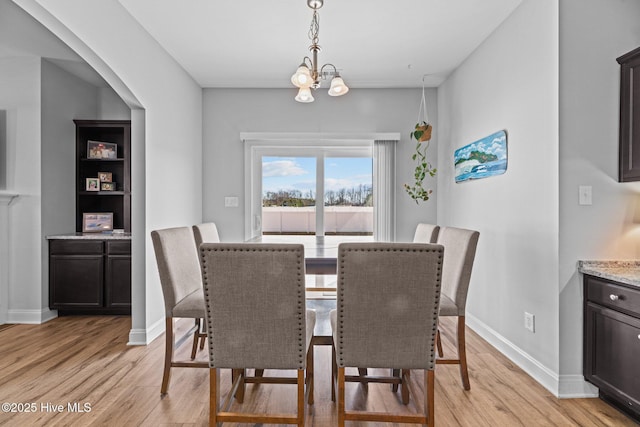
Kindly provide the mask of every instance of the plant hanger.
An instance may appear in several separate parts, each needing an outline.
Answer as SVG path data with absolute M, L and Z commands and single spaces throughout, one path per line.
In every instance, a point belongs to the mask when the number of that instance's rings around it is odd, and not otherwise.
M 404 188 L 411 198 L 415 200 L 417 204 L 421 201 L 428 201 L 432 190 L 423 188 L 423 182 L 428 173 L 431 177 L 435 176 L 437 169 L 433 168 L 427 160 L 427 151 L 431 137 L 433 127 L 429 122 L 426 104 L 425 89 L 425 74 L 422 79 L 422 95 L 418 113 L 417 123 L 414 129 L 409 135 L 417 141 L 415 152 L 412 156 L 412 160 L 417 162 L 414 174 L 414 184 L 410 185 L 405 183 Z
M 428 114 L 426 106 L 425 87 L 425 79 L 426 75 L 423 75 L 422 80 L 422 93 L 421 100 L 418 113 L 417 123 L 422 123 L 429 124 Z M 423 120 L 420 119 L 422 118 Z

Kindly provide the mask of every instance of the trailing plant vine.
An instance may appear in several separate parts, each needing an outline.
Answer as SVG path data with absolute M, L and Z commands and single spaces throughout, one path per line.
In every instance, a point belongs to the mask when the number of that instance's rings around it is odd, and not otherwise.
M 433 128 L 428 122 L 426 107 L 424 81 L 423 76 L 422 98 L 418 114 L 418 122 L 415 126 L 415 129 L 410 133 L 410 137 L 417 141 L 415 151 L 412 156 L 412 160 L 416 162 L 414 174 L 414 181 L 412 185 L 405 183 L 404 186 L 405 190 L 408 194 L 418 205 L 420 201 L 428 201 L 433 190 L 424 188 L 423 183 L 428 174 L 431 178 L 436 175 L 437 169 L 432 167 L 431 163 L 427 159 L 427 151 L 430 141 Z
M 432 167 L 431 163 L 427 159 L 427 150 L 429 146 L 429 141 L 432 129 L 432 126 L 423 121 L 416 124 L 415 130 L 411 133 L 411 137 L 417 140 L 415 151 L 412 156 L 412 160 L 417 163 L 415 168 L 413 185 L 404 184 L 404 188 L 409 195 L 417 204 L 421 201 L 427 201 L 432 193 L 432 189 L 424 189 L 423 182 L 427 175 L 434 177 L 438 169 Z M 429 139 L 421 140 L 427 134 Z

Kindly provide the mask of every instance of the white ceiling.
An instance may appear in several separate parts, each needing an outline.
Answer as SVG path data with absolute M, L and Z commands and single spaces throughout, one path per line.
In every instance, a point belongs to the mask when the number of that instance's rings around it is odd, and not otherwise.
M 521 0 L 327 0 L 320 10 L 319 63 L 334 63 L 350 87 L 416 87 L 421 85 L 423 74 L 433 74 L 424 81 L 430 86 L 436 86 L 453 70 L 520 4 Z M 291 87 L 290 77 L 308 52 L 310 42 L 308 35 L 312 12 L 304 0 L 118 0 L 129 12 L 202 87 Z
M 355 88 L 387 88 L 419 87 L 425 74 L 426 86 L 437 86 L 485 40 L 523 0 L 327 0 L 320 10 L 319 63 L 334 63 L 347 84 Z M 118 0 L 129 12 L 188 73 L 203 87 L 272 88 L 291 88 L 290 77 L 305 56 L 310 54 L 308 34 L 312 13 L 305 0 Z M 97 86 L 106 86 L 105 82 L 70 49 L 10 1 L 0 1 L 0 56 L 35 55 L 47 58 L 59 66 Z

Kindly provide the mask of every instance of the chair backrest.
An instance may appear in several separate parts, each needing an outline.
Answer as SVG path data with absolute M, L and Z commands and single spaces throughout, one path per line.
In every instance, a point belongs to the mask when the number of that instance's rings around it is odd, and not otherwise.
M 165 304 L 166 317 L 172 317 L 172 309 L 184 298 L 198 289 L 202 289 L 202 277 L 199 262 L 192 230 L 188 227 L 178 227 L 152 231 L 151 233 Z
M 442 285 L 442 292 L 454 302 L 458 310 L 458 315 L 464 315 L 471 274 L 475 256 L 479 235 L 478 231 L 452 227 L 442 227 L 439 233 L 437 243 L 445 247 L 444 263 Z
M 196 248 L 199 248 L 202 243 L 219 243 L 220 239 L 216 224 L 212 222 L 198 224 L 192 226 L 194 236 L 196 245 Z
M 203 243 L 200 248 L 211 368 L 240 368 L 249 367 L 265 369 L 301 369 L 305 368 L 307 348 L 306 327 L 304 246 L 297 244 Z
M 438 316 L 443 255 L 443 247 L 435 244 L 395 243 L 345 243 L 339 245 L 338 264 L 336 346 L 336 359 L 340 367 L 398 368 L 415 369 L 433 369 L 435 357 L 434 347 Z
M 415 243 L 436 243 L 440 227 L 438 225 L 423 223 L 419 223 L 416 228 L 416 229 L 413 241 Z

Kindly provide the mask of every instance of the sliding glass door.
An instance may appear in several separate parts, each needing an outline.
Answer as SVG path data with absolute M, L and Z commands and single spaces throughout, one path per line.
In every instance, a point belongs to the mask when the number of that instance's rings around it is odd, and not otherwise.
M 351 157 L 338 157 L 328 156 L 324 158 L 324 233 L 331 235 L 373 235 L 373 162 L 371 156 L 361 157 L 354 153 Z
M 260 176 L 259 180 L 254 180 L 254 185 L 259 185 L 262 198 L 258 223 L 262 234 L 279 234 L 342 235 L 346 234 L 365 235 L 373 235 L 373 164 L 371 147 L 319 147 L 289 148 L 285 149 L 274 147 L 260 149 L 254 160 L 255 175 Z

